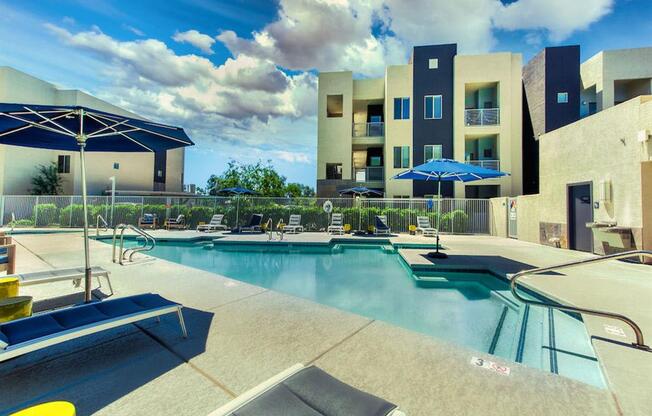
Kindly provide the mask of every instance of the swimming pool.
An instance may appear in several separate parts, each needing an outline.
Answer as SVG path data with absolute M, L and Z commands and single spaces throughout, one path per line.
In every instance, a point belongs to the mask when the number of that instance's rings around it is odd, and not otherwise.
M 277 291 L 300 297 L 460 344 L 536 368 L 573 378 L 600 387 L 605 386 L 597 361 L 582 321 L 556 310 L 524 306 L 514 299 L 505 281 L 486 272 L 422 271 L 414 273 L 391 246 L 350 244 L 316 245 L 224 244 L 158 242 L 151 255 Z

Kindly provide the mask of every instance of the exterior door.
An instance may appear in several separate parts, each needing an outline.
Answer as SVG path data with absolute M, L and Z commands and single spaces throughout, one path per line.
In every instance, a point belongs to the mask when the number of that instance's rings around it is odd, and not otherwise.
M 570 249 L 588 252 L 593 252 L 593 240 L 592 229 L 586 227 L 586 223 L 593 222 L 592 189 L 591 183 L 568 185 L 568 222 L 569 244 Z

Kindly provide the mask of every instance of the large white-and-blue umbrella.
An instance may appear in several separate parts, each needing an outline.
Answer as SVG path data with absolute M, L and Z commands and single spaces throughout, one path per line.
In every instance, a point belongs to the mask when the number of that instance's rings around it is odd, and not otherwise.
M 455 182 L 453 181 L 466 182 L 502 177 L 510 174 L 507 173 L 449 159 L 435 159 L 395 175 L 392 179 L 402 179 L 432 181 L 437 181 L 438 185 L 438 206 L 436 244 L 436 251 L 428 254 L 430 257 L 441 258 L 447 258 L 446 254 L 439 252 L 439 235 L 441 211 L 441 182 Z
M 88 218 L 85 152 L 154 152 L 165 151 L 194 144 L 182 128 L 165 125 L 136 118 L 119 115 L 79 106 L 61 106 L 8 103 L 0 103 L 0 144 L 37 148 L 80 152 L 81 177 L 83 204 L 84 232 L 85 288 L 85 301 L 91 301 L 91 274 L 88 233 Z

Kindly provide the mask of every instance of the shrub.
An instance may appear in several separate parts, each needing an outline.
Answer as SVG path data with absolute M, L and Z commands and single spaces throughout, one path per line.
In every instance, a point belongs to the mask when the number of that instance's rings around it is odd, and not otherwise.
M 32 222 L 35 226 L 40 227 L 58 224 L 59 216 L 59 210 L 55 204 L 49 203 L 43 204 L 38 204 L 34 206 L 32 218 Z

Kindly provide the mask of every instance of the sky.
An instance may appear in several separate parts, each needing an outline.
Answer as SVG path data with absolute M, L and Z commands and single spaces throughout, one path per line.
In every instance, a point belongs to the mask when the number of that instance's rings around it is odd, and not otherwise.
M 17 2 L 0 0 L 0 65 L 10 66 L 65 88 L 80 89 L 153 120 L 184 127 L 197 145 L 186 151 L 185 182 L 203 186 L 211 174 L 221 174 L 230 158 L 243 163 L 269 160 L 290 181 L 315 186 L 317 141 L 316 95 L 318 71 L 352 70 L 357 78 L 383 76 L 385 65 L 406 63 L 413 45 L 457 43 L 459 53 L 468 54 L 502 51 L 522 52 L 525 63 L 543 47 L 579 43 L 583 61 L 603 49 L 652 46 L 652 0 L 227 0 L 115 0 L 38 0 Z

